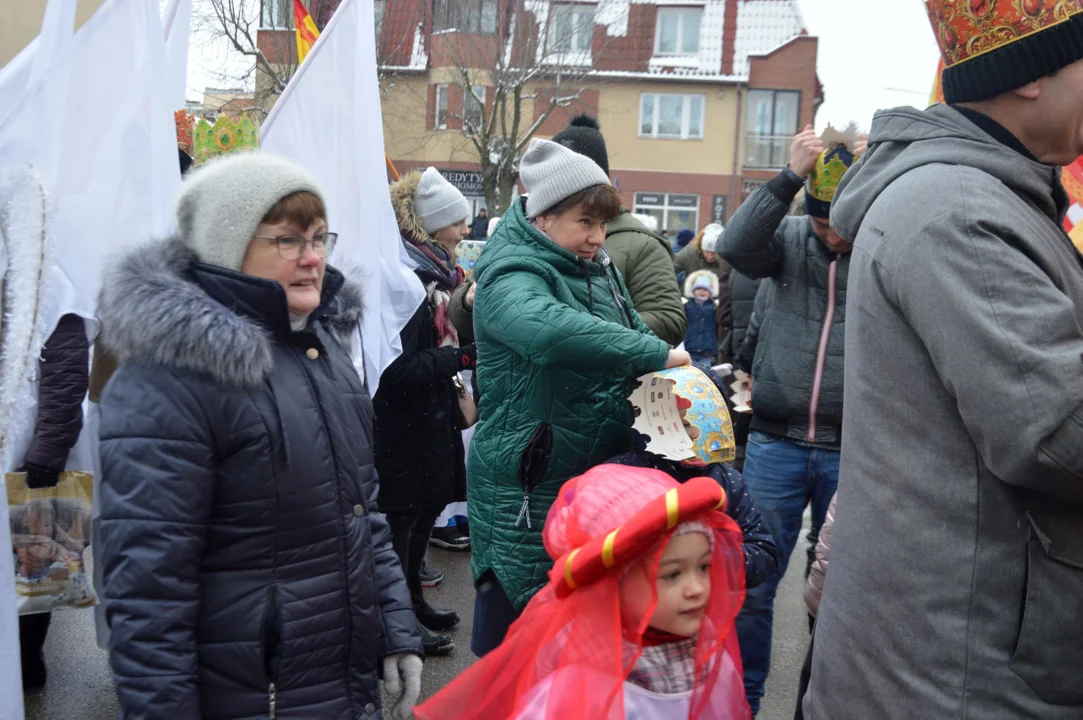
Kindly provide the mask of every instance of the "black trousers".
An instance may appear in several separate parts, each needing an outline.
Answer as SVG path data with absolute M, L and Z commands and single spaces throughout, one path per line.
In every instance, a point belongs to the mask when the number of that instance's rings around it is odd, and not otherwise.
M 19 615 L 20 642 L 22 661 L 24 665 L 28 662 L 34 662 L 39 660 L 51 621 L 51 613 L 37 613 L 39 614 Z
M 401 563 L 412 598 L 415 605 L 422 600 L 422 588 L 420 574 L 431 532 L 435 522 L 443 511 L 444 506 L 421 505 L 405 509 L 395 509 L 386 511 L 386 517 L 391 531 L 393 548 Z

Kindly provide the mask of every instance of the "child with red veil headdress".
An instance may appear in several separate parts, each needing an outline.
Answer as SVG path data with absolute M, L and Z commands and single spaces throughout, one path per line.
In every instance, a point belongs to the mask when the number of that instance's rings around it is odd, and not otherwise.
M 502 644 L 413 712 L 419 720 L 477 719 L 484 720 L 668 720 L 679 718 L 710 720 L 746 720 L 751 717 L 744 690 L 734 620 L 744 600 L 744 565 L 741 530 L 724 512 L 727 500 L 723 487 L 710 478 L 697 478 L 681 484 L 658 470 L 606 464 L 565 483 L 550 511 L 543 533 L 546 550 L 555 561 L 545 588 L 533 598 Z

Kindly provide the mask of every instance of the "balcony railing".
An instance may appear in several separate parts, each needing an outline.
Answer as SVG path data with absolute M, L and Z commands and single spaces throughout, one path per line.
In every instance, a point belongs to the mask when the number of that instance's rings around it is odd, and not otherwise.
M 773 135 L 747 134 L 745 141 L 745 157 L 744 164 L 745 168 L 770 169 L 780 169 L 788 162 L 789 149 L 793 139 L 793 135 Z

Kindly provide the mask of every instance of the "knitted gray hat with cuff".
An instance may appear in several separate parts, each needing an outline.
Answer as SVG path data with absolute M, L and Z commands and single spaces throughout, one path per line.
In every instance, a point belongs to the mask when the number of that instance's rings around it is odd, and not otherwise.
M 456 188 L 434 167 L 428 167 L 423 174 L 414 195 L 414 206 L 422 221 L 424 230 L 430 234 L 455 225 L 471 216 L 471 206 L 460 191 Z
M 196 168 L 185 177 L 177 207 L 178 228 L 181 240 L 194 251 L 202 262 L 240 272 L 250 242 L 263 218 L 280 200 L 294 193 L 305 191 L 323 197 L 314 180 L 305 170 L 284 159 L 254 151 L 229 154 Z
M 535 138 L 523 157 L 520 166 L 520 176 L 528 193 L 526 212 L 528 218 L 534 218 L 563 200 L 585 189 L 599 185 L 611 185 L 607 174 L 591 159 L 557 143 Z

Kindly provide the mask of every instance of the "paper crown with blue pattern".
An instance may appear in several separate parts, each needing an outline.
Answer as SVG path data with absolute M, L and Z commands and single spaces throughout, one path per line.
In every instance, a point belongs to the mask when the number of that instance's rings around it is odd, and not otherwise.
M 707 373 L 714 374 L 711 370 L 693 366 L 686 366 L 658 372 L 639 378 L 641 385 L 629 398 L 636 410 L 635 429 L 647 438 L 646 451 L 678 461 L 698 460 L 708 464 L 733 461 L 737 455 L 733 428 L 726 402 L 719 384 Z M 693 440 L 686 429 L 695 427 L 700 433 Z

